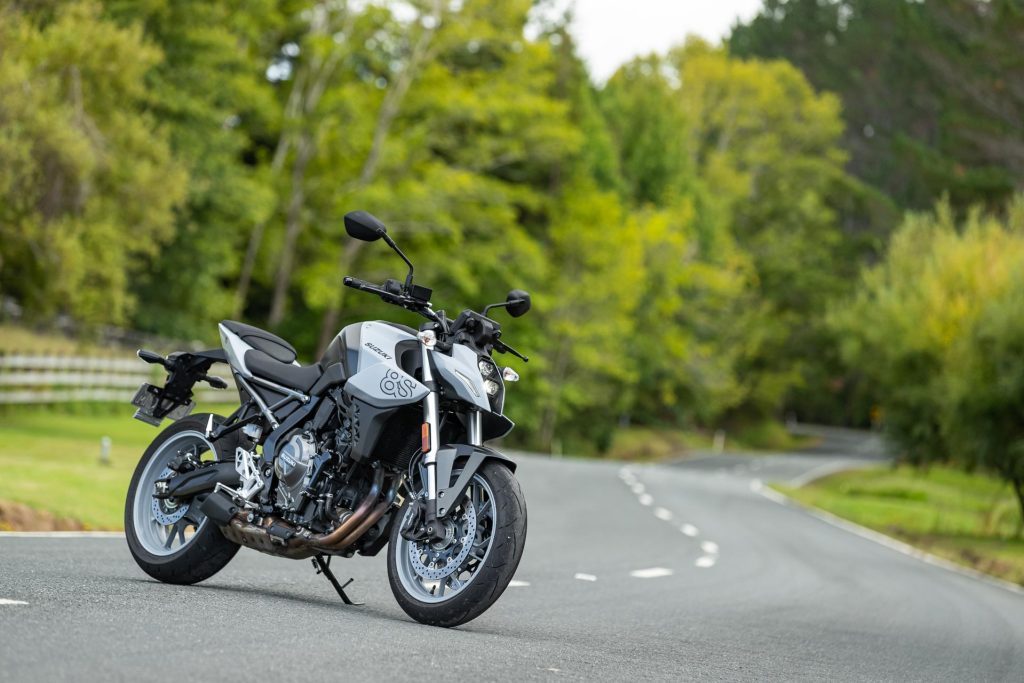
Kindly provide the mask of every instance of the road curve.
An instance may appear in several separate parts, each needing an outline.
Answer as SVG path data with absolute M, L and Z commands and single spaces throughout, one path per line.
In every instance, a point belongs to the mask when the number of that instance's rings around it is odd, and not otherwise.
M 934 566 L 830 525 L 802 511 L 773 502 L 755 491 L 754 479 L 792 479 L 828 463 L 816 457 L 790 455 L 759 459 L 706 459 L 682 466 L 644 466 L 522 456 L 519 473 L 530 509 L 528 546 L 514 586 L 483 616 L 459 629 L 443 630 L 416 625 L 403 614 L 390 595 L 383 556 L 335 562 L 339 578 L 355 577 L 351 592 L 367 606 L 346 608 L 307 563 L 275 559 L 244 549 L 225 570 L 200 586 L 178 587 L 152 582 L 136 568 L 122 539 L 0 537 L 0 680 L 227 680 L 331 680 L 354 677 L 423 681 L 425 675 L 490 680 L 689 680 L 1021 680 L 1024 675 L 1024 595 Z

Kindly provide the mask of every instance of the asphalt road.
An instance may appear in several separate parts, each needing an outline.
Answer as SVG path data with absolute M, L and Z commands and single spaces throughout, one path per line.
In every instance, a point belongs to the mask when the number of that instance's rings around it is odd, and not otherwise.
M 548 680 L 1024 680 L 1024 595 L 920 561 L 771 500 L 757 492 L 757 480 L 792 479 L 850 456 L 832 454 L 810 456 L 782 455 L 756 459 L 719 456 L 671 466 L 641 466 L 523 457 L 519 471 L 530 511 L 528 544 L 514 585 L 483 617 L 455 630 L 422 627 L 405 616 L 391 597 L 383 556 L 335 562 L 339 578 L 356 577 L 350 591 L 367 606 L 346 608 L 307 563 L 270 558 L 244 549 L 224 571 L 202 585 L 184 588 L 155 583 L 135 567 L 122 538 L 0 538 L 0 681 L 85 680 L 305 680 Z

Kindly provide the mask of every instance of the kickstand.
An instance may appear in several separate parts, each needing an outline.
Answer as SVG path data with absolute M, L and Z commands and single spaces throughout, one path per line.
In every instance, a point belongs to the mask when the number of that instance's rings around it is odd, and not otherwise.
M 316 570 L 317 574 L 324 574 L 334 588 L 345 604 L 353 606 L 360 606 L 365 603 L 356 602 L 352 601 L 343 589 L 353 582 L 354 579 L 350 578 L 344 585 L 340 584 L 329 567 L 330 561 L 330 556 L 325 560 L 323 555 L 316 555 L 312 560 L 313 565 Z

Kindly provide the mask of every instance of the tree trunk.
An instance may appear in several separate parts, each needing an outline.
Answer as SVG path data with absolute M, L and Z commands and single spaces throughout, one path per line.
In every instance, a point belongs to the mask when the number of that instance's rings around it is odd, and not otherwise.
M 1011 480 L 1018 500 L 1021 516 L 1018 525 L 1017 535 L 1020 536 L 1022 531 L 1024 528 L 1024 478 L 1016 477 Z
M 559 345 L 551 378 L 554 389 L 551 397 L 543 411 L 538 436 L 541 449 L 550 453 L 557 424 L 557 420 L 562 384 L 569 365 L 570 355 L 568 339 L 563 338 Z
M 275 177 L 285 163 L 295 132 L 289 125 L 303 120 L 314 111 L 342 56 L 340 49 L 334 49 L 325 59 L 314 58 L 307 69 L 299 70 L 284 110 L 284 130 L 279 138 L 271 166 L 271 178 Z M 312 154 L 312 133 L 308 125 L 302 127 L 297 147 L 295 164 L 302 166 L 297 194 L 294 169 L 285 244 L 281 255 L 270 317 L 272 326 L 278 324 L 283 317 L 286 307 L 287 289 L 291 276 L 294 246 L 301 231 L 301 212 L 304 196 L 302 185 L 306 168 Z M 266 220 L 255 226 L 250 236 L 235 298 L 235 313 L 238 318 L 244 308 L 255 264 L 265 231 Z M 325 3 L 318 3 L 314 8 L 309 34 L 316 36 L 328 34 L 330 27 L 329 16 Z M 352 12 L 348 12 L 341 33 L 348 35 L 354 20 Z M 297 222 L 292 222 L 293 214 L 300 216 Z M 292 206 L 297 197 L 300 201 L 297 207 Z M 282 272 L 284 289 L 281 294 Z M 293 232 L 290 242 L 287 234 Z
M 297 118 L 302 108 L 303 94 L 305 90 L 306 72 L 301 70 L 296 76 L 284 110 L 284 127 L 278 139 L 271 165 L 271 180 L 275 179 L 283 166 L 290 148 L 292 133 L 289 129 L 289 122 Z M 234 317 L 240 318 L 244 310 L 256 261 L 269 217 L 254 226 L 250 234 L 235 296 Z
M 350 191 L 368 184 L 372 181 L 376 173 L 383 147 L 393 122 L 400 110 L 401 103 L 413 81 L 416 71 L 429 54 L 430 43 L 436 29 L 440 25 L 442 6 L 441 0 L 435 0 L 432 9 L 433 22 L 422 33 L 414 46 L 408 62 L 396 79 L 394 85 L 386 94 L 380 107 L 371 145 L 359 176 L 353 184 L 345 189 Z M 328 307 L 323 316 L 319 338 L 318 353 L 322 353 L 336 332 L 338 319 L 346 292 L 342 288 L 336 298 Z M 348 243 L 342 253 L 339 264 L 339 277 L 344 277 L 346 270 L 352 266 L 363 243 Z
M 321 356 L 337 332 L 338 319 L 347 293 L 345 286 L 339 286 L 339 294 L 326 310 L 323 318 L 318 342 L 317 357 Z M 343 250 L 340 257 L 338 267 L 339 279 L 345 276 L 365 242 L 351 241 Z
M 268 318 L 268 324 L 272 327 L 279 325 L 283 319 L 286 309 L 288 292 L 292 273 L 295 247 L 302 228 L 303 220 L 302 214 L 305 203 L 304 184 L 305 172 L 312 155 L 313 145 L 308 132 L 304 132 L 300 138 L 292 171 L 292 182 L 291 193 L 286 214 L 286 229 L 270 312 Z

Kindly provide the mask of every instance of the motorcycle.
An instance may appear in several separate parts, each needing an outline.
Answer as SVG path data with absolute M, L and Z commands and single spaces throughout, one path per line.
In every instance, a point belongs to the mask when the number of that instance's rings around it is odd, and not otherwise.
M 418 330 L 392 322 L 370 321 L 348 325 L 338 333 L 316 364 L 299 365 L 293 345 L 272 333 L 233 320 L 219 323 L 222 349 L 161 355 L 140 349 L 139 357 L 168 371 L 163 388 L 145 383 L 134 397 L 135 417 L 155 426 L 174 420 L 147 448 L 132 477 L 125 508 L 125 536 L 134 559 L 149 576 L 171 584 L 192 584 L 210 578 L 229 562 L 241 546 L 283 558 L 310 559 L 318 573 L 323 573 L 346 604 L 355 604 L 330 570 L 331 557 L 374 556 L 387 546 L 388 578 L 395 598 L 407 615 L 424 624 L 453 627 L 477 618 L 501 596 L 519 565 L 525 543 L 528 515 L 513 460 L 483 443 L 508 434 L 515 425 L 503 413 L 506 384 L 519 380 L 515 370 L 496 364 L 493 352 L 525 357 L 503 341 L 501 326 L 488 313 L 502 307 L 514 318 L 525 314 L 532 304 L 526 291 L 512 289 L 504 302 L 461 312 L 454 321 L 431 307 L 432 289 L 413 283 L 414 267 L 377 218 L 358 210 L 343 218 L 348 236 L 368 242 L 383 240 L 408 265 L 406 280 L 387 279 L 381 286 L 347 276 L 343 284 L 425 317 Z M 228 382 L 208 373 L 214 363 L 227 363 L 236 384 L 240 405 L 231 415 L 193 414 L 193 386 L 200 381 L 225 390 Z

